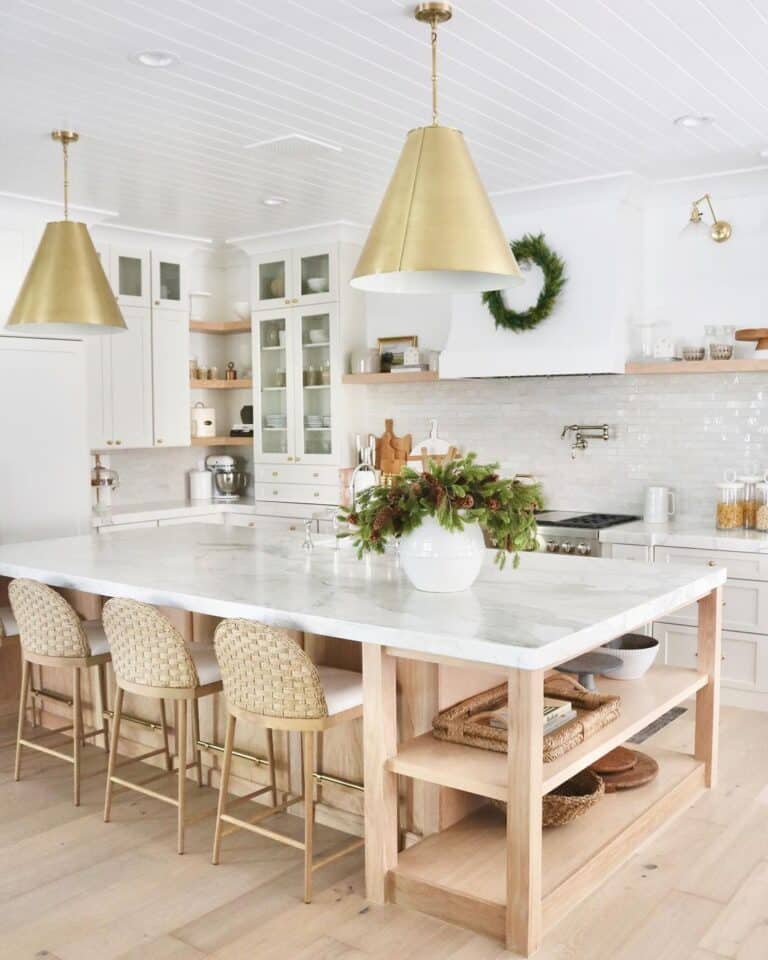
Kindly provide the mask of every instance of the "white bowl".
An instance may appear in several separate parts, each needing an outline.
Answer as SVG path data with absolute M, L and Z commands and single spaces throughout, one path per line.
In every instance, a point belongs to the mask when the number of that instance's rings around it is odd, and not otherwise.
M 241 320 L 246 321 L 250 319 L 251 312 L 250 307 L 250 303 L 246 301 L 238 301 L 233 304 L 233 308 L 236 314 Z
M 605 674 L 609 679 L 632 680 L 641 678 L 651 667 L 658 653 L 659 647 L 659 641 L 643 634 L 626 634 L 621 637 L 616 638 L 600 648 L 601 651 L 617 657 L 623 662 L 621 666 Z
M 306 283 L 307 286 L 312 293 L 326 292 L 328 285 L 326 279 L 322 277 L 313 277 L 311 278 L 307 278 Z
M 308 331 L 308 338 L 311 343 L 320 343 L 325 342 L 326 338 L 326 332 L 321 328 L 313 328 Z

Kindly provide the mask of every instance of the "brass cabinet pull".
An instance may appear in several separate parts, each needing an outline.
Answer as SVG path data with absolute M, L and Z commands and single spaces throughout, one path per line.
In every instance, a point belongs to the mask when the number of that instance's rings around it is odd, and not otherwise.
M 277 477 L 278 475 L 278 471 L 273 471 L 272 474 L 273 477 Z
M 113 441 L 112 440 L 108 440 L 106 441 L 107 445 L 112 445 L 113 443 Z
M 275 489 L 275 490 L 272 491 L 272 495 L 275 496 L 279 495 L 279 491 Z
M 718 563 L 714 560 L 709 560 L 708 562 L 708 566 L 713 567 L 715 567 L 717 564 Z
M 116 440 L 115 443 L 117 445 L 121 445 L 122 443 L 122 441 L 120 440 Z
M 164 442 L 165 441 L 161 438 L 157 438 L 157 441 L 155 441 L 159 444 L 163 444 Z
M 320 495 L 321 494 L 317 491 L 316 490 L 313 494 L 314 497 L 319 497 Z

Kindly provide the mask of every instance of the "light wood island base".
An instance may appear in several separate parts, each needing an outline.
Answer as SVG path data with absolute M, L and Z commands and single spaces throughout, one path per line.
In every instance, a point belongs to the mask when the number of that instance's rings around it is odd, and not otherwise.
M 699 600 L 698 671 L 658 666 L 639 681 L 600 681 L 600 690 L 622 695 L 622 714 L 613 723 L 553 763 L 541 763 L 543 670 L 508 670 L 511 729 L 508 755 L 436 740 L 428 733 L 398 744 L 397 721 L 396 662 L 409 657 L 406 651 L 365 644 L 363 654 L 365 685 L 366 895 L 375 902 L 394 902 L 501 940 L 511 950 L 528 957 L 537 950 L 545 933 L 599 886 L 647 840 L 693 803 L 699 794 L 716 782 L 719 697 L 721 594 L 720 587 Z M 541 797 L 681 702 L 696 696 L 694 754 L 649 747 L 659 763 L 659 777 L 644 788 L 606 796 L 593 811 L 564 827 L 541 830 Z M 484 798 L 507 801 L 511 817 L 488 804 L 398 853 L 398 775 Z

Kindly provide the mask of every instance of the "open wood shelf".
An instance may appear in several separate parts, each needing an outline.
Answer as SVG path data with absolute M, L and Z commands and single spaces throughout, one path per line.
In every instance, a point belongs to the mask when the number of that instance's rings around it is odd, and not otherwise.
M 215 437 L 193 437 L 191 441 L 192 446 L 247 446 L 253 444 L 253 437 L 236 437 L 219 436 Z
M 683 374 L 768 372 L 768 359 L 750 359 L 706 360 L 699 361 L 645 361 L 627 362 L 624 373 L 645 375 L 670 374 L 674 375 Z
M 567 825 L 543 830 L 542 890 L 545 930 L 555 924 L 586 892 L 602 884 L 608 874 L 632 856 L 638 844 L 692 802 L 704 786 L 704 766 L 689 755 L 646 745 L 642 748 L 659 762 L 659 777 L 643 787 L 607 795 L 592 810 Z M 389 897 L 392 901 L 441 916 L 491 935 L 503 938 L 506 903 L 506 819 L 504 813 L 487 805 L 446 830 L 430 836 L 399 854 L 397 867 L 388 875 Z
M 220 334 L 251 332 L 251 321 L 250 320 L 240 320 L 228 322 L 200 321 L 190 320 L 190 330 L 194 332 Z
M 396 383 L 423 382 L 438 381 L 439 373 L 435 371 L 420 371 L 407 373 L 378 373 L 346 374 L 341 378 L 344 384 L 373 384 Z
M 248 389 L 252 389 L 252 380 L 248 379 L 230 380 L 212 380 L 190 379 L 190 389 L 215 389 L 219 390 Z
M 641 680 L 625 681 L 601 679 L 599 685 L 600 692 L 619 695 L 622 701 L 620 717 L 555 761 L 543 764 L 543 793 L 547 793 L 626 740 L 674 706 L 691 696 L 708 682 L 706 676 L 685 668 L 661 667 L 649 671 Z M 398 774 L 498 800 L 505 800 L 507 796 L 507 755 L 437 739 L 429 732 L 399 745 L 397 756 L 386 762 L 387 769 Z

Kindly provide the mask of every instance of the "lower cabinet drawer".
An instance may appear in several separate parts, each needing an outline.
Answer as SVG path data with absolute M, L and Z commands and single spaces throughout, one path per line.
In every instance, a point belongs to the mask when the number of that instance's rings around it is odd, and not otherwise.
M 326 485 L 290 484 L 276 483 L 274 484 L 257 484 L 254 491 L 254 498 L 258 500 L 285 502 L 312 503 L 330 505 L 336 505 L 339 501 L 339 485 Z
M 304 532 L 304 522 L 302 518 L 267 516 L 258 516 L 243 514 L 232 514 L 227 517 L 230 526 L 245 527 L 258 530 L 276 530 L 289 533 Z
M 768 553 L 750 553 L 733 551 L 657 546 L 654 550 L 654 563 L 685 564 L 689 566 L 726 567 L 729 580 L 740 579 L 768 581 Z
M 766 685 L 765 651 L 768 646 L 768 638 L 724 629 L 722 636 L 721 680 L 724 685 L 753 690 L 763 689 Z M 653 625 L 653 636 L 660 641 L 659 661 L 671 666 L 693 668 L 697 667 L 697 631 L 695 627 L 658 622 Z
M 331 466 L 303 465 L 258 464 L 254 465 L 253 478 L 255 483 L 266 483 L 315 484 L 339 486 L 339 468 Z
M 219 525 L 223 524 L 224 518 L 222 514 L 212 514 L 208 515 L 201 515 L 160 519 L 158 523 L 160 527 L 173 525 L 196 524 L 202 523 Z
M 651 548 L 641 545 L 613 543 L 607 543 L 602 545 L 602 549 L 601 555 L 607 557 L 614 559 L 619 559 L 632 560 L 646 563 L 650 562 L 650 552 Z
M 768 583 L 754 581 L 729 579 L 723 587 L 723 625 L 724 629 L 750 633 L 768 634 Z M 694 603 L 671 616 L 664 617 L 666 621 L 695 626 L 698 622 L 698 604 Z
M 125 523 L 120 524 L 116 523 L 106 525 L 98 527 L 99 534 L 111 534 L 123 531 L 148 528 L 157 528 L 158 523 L 155 519 L 148 521 L 141 521 Z

